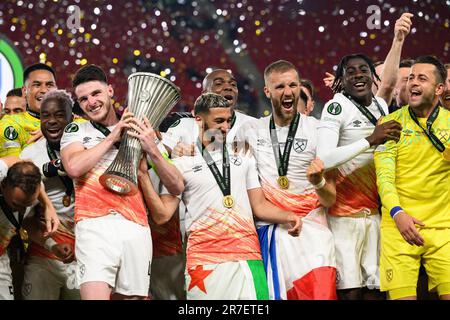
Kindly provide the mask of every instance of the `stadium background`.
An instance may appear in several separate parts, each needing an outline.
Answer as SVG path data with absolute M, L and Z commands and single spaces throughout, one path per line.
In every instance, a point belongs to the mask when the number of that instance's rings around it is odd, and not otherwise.
M 158 73 L 171 80 L 182 89 L 182 101 L 174 108 L 178 111 L 190 110 L 196 97 L 200 94 L 201 81 L 207 72 L 215 68 L 231 69 L 239 80 L 239 107 L 253 116 L 267 114 L 270 106 L 262 91 L 263 83 L 262 73 L 266 65 L 277 59 L 288 59 L 298 67 L 301 77 L 311 79 L 316 87 L 318 104 L 314 114 L 319 115 L 321 104 L 332 97 L 331 91 L 323 86 L 322 79 L 326 71 L 332 71 L 344 54 L 359 52 L 367 54 L 375 61 L 384 59 L 391 45 L 395 21 L 404 11 L 414 13 L 412 32 L 405 44 L 402 57 L 414 57 L 424 54 L 434 54 L 446 62 L 450 62 L 450 0 L 386 0 L 348 0 L 336 1 L 314 0 L 147 0 L 124 1 L 64 0 L 30 1 L 16 0 L 2 0 L 0 4 L 0 35 L 6 36 L 16 47 L 25 66 L 41 60 L 56 69 L 58 87 L 70 90 L 72 76 L 81 65 L 93 63 L 102 66 L 108 73 L 109 79 L 115 89 L 115 107 L 120 109 L 126 98 L 127 86 L 126 79 L 132 72 L 143 71 Z M 380 7 L 381 29 L 368 29 L 367 22 L 371 15 L 366 11 L 371 4 Z M 80 11 L 78 28 L 69 28 L 76 21 L 77 7 Z

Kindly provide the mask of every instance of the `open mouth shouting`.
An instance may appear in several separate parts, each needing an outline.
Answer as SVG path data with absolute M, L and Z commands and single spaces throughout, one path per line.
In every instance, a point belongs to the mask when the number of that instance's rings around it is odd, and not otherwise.
M 294 108 L 294 99 L 292 98 L 286 98 L 282 100 L 281 103 L 282 106 L 284 111 L 292 112 L 292 111 Z

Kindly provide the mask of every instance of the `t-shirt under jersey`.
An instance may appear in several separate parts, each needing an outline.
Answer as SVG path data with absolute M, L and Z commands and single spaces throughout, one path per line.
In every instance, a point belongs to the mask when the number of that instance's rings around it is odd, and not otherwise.
M 19 156 L 20 152 L 27 146 L 27 142 L 31 136 L 30 132 L 40 129 L 40 119 L 27 112 L 23 112 L 18 114 L 4 116 L 0 121 L 0 157 L 11 156 Z
M 350 216 L 366 210 L 375 211 L 379 207 L 375 171 L 373 160 L 373 153 L 374 149 L 373 147 L 366 150 L 347 162 L 338 167 L 338 175 L 336 179 L 336 203 L 328 210 L 329 214 L 339 216 Z M 347 97 L 340 93 L 336 93 L 331 101 L 325 104 L 320 122 L 318 126 L 319 141 L 325 141 L 318 144 L 318 153 L 330 152 L 332 150 L 321 150 L 329 147 L 326 143 L 334 135 L 337 139 L 337 147 L 345 146 L 357 142 L 373 133 L 375 127 Z M 381 114 L 375 102 L 366 108 L 375 116 L 376 120 L 380 118 Z M 386 103 L 382 98 L 376 97 L 377 102 L 383 110 L 385 114 L 388 114 L 388 107 Z
M 177 143 L 180 142 L 187 144 L 195 143 L 199 135 L 199 128 L 194 118 L 181 118 L 174 123 L 167 131 L 166 133 L 162 133 L 163 141 L 164 144 L 172 149 L 174 149 Z M 232 123 L 232 126 L 227 134 L 227 142 L 230 143 L 234 140 L 236 133 L 242 125 L 249 121 L 255 120 L 255 118 L 244 114 L 236 110 L 234 113 L 236 117 L 234 123 Z
M 187 267 L 191 268 L 197 265 L 214 264 L 230 261 L 249 260 L 261 260 L 260 248 L 255 227 L 247 190 L 260 187 L 256 170 L 254 159 L 243 154 L 235 154 L 230 151 L 231 194 L 235 202 L 232 208 L 226 208 L 223 204 L 223 194 L 207 164 L 196 147 L 196 154 L 191 157 L 186 156 L 174 159 L 174 163 L 184 176 L 185 189 L 182 195 L 182 200 L 186 207 L 185 227 L 188 235 L 187 252 Z M 222 173 L 222 149 L 210 153 L 218 169 Z M 162 194 L 168 194 L 167 190 L 163 187 Z
M 46 192 L 53 205 L 60 220 L 60 225 L 56 233 L 51 237 L 58 243 L 68 243 L 74 245 L 75 240 L 74 229 L 74 192 L 72 192 L 70 205 L 67 207 L 63 205 L 63 198 L 66 193 L 66 188 L 60 177 L 56 176 L 57 177 L 46 178 L 42 173 L 42 169 L 43 165 L 51 160 L 47 151 L 47 144 L 46 139 L 40 139 L 39 141 L 27 147 L 21 152 L 20 157 L 22 159 L 29 159 L 40 169 L 45 187 Z M 57 259 L 55 255 L 43 247 L 33 242 L 30 246 L 28 254 Z M 59 151 L 55 151 L 56 156 L 59 157 Z
M 403 126 L 399 142 L 389 141 L 377 148 L 375 152 L 375 161 L 377 173 L 378 187 L 382 204 L 382 227 L 395 227 L 395 223 L 388 213 L 395 207 L 400 206 L 407 213 L 423 222 L 426 228 L 450 228 L 450 161 L 444 160 L 441 153 L 434 146 L 419 126 L 414 122 L 409 113 L 407 105 L 399 110 L 387 116 L 383 121 L 396 120 Z M 439 114 L 432 126 L 432 130 L 438 139 L 443 143 L 446 148 L 450 148 L 450 112 L 444 108 L 440 108 Z M 426 118 L 417 118 L 423 128 L 426 128 Z
M 320 206 L 317 195 L 313 187 L 306 177 L 306 171 L 311 162 L 316 156 L 317 132 L 317 125 L 318 121 L 312 117 L 300 115 L 299 124 L 295 135 L 290 154 L 287 175 L 289 182 L 289 189 L 281 189 L 277 182 L 279 175 L 271 140 L 269 127 L 271 116 L 264 117 L 254 121 L 251 126 L 242 130 L 237 134 L 250 144 L 250 149 L 255 155 L 257 169 L 263 190 L 267 199 L 277 206 L 286 210 L 292 211 L 301 216 L 305 216 L 312 210 Z M 277 137 L 280 147 L 281 153 L 283 153 L 289 130 L 289 125 L 281 127 L 275 124 Z
M 75 221 L 77 222 L 83 219 L 99 217 L 115 212 L 119 213 L 127 219 L 144 226 L 148 225 L 146 210 L 141 192 L 139 191 L 134 195 L 120 195 L 112 192 L 102 186 L 99 181 L 100 177 L 106 170 L 115 158 L 118 152 L 116 147 L 112 146 L 102 157 L 92 169 L 81 177 L 74 179 L 75 191 Z M 72 122 L 66 127 L 61 142 L 61 150 L 73 143 L 77 142 L 83 145 L 86 150 L 94 147 L 105 139 L 105 136 L 89 122 L 79 123 Z M 115 126 L 107 127 L 110 131 L 114 130 Z

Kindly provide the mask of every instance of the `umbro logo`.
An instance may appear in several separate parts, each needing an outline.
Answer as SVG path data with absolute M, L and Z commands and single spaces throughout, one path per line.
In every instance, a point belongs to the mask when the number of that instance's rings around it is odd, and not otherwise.
M 361 124 L 362 122 L 358 120 L 354 120 L 356 121 L 353 121 L 353 126 L 356 127 L 361 127 Z

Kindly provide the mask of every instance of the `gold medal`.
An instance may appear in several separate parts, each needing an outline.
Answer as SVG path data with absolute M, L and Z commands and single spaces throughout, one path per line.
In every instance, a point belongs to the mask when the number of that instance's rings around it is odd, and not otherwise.
M 22 226 L 19 230 L 19 234 L 24 246 L 25 251 L 27 251 L 28 247 L 28 239 L 29 241 L 28 233 Z
M 449 161 L 450 161 L 450 148 L 446 148 L 442 153 L 442 155 L 444 159 L 444 160 Z
M 224 196 L 223 201 L 223 203 L 224 207 L 228 208 L 232 208 L 234 205 L 234 200 L 232 196 L 230 195 L 226 195 L 228 196 Z
M 279 176 L 277 180 L 277 182 L 281 189 L 288 189 L 289 185 L 289 181 L 287 177 L 285 176 Z
M 65 207 L 69 207 L 71 203 L 71 199 L 69 195 L 65 194 L 67 195 L 64 195 L 62 202 Z

